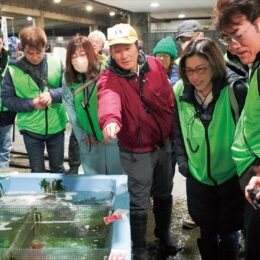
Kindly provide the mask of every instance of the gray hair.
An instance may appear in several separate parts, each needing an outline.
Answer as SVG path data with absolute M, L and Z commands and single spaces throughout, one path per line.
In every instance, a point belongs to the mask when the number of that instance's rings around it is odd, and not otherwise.
M 88 40 L 95 39 L 93 38 L 100 40 L 102 43 L 103 45 L 103 47 L 106 41 L 106 37 L 105 34 L 101 31 L 97 30 L 93 30 L 95 31 L 90 32 L 88 36 Z

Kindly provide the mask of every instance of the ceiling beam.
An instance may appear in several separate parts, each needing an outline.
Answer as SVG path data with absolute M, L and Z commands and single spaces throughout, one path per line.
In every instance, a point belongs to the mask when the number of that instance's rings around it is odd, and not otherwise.
M 13 13 L 18 14 L 30 16 L 40 16 L 40 11 L 36 9 L 31 9 L 20 7 L 15 6 L 11 5 L 0 4 L 0 11 L 3 12 Z
M 13 13 L 28 16 L 37 17 L 41 17 L 43 14 L 44 18 L 46 18 L 56 20 L 65 21 L 80 24 L 94 25 L 97 24 L 97 20 L 86 18 L 80 17 L 53 12 L 40 10 L 36 9 L 30 9 L 22 7 L 14 6 L 12 5 L 0 4 L 0 11 L 2 12 Z M 99 20 L 98 24 L 103 24 Z
M 95 20 L 86 18 L 78 17 L 56 13 L 52 12 L 44 11 L 44 17 L 50 19 L 66 21 L 75 23 L 84 24 L 93 25 L 97 23 Z

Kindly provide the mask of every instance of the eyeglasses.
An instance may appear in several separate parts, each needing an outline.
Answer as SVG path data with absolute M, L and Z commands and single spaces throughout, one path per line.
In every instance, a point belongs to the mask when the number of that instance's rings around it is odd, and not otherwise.
M 242 33 L 241 35 L 235 36 L 223 36 L 223 35 L 220 37 L 218 37 L 219 42 L 225 46 L 227 46 L 231 44 L 232 43 L 240 43 L 243 39 L 244 37 Z
M 157 54 L 156 57 L 157 59 L 162 61 L 165 60 L 172 58 L 167 54 Z
M 245 39 L 245 35 L 251 25 L 251 23 L 245 30 L 237 35 L 233 35 L 223 34 L 218 37 L 218 39 L 220 42 L 222 44 L 226 46 L 230 45 L 232 43 L 239 43 L 243 40 Z
M 194 73 L 199 75 L 203 75 L 208 69 L 210 66 L 199 66 L 201 67 L 197 67 L 193 69 L 189 68 L 187 68 L 184 70 L 187 76 L 192 76 L 193 74 Z

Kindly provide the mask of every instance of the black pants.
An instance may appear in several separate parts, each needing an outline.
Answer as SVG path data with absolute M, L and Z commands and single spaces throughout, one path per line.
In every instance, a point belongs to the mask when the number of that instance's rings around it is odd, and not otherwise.
M 260 236 L 260 210 L 255 210 L 252 205 L 247 202 L 245 206 L 244 213 L 244 222 L 245 240 L 246 260 L 259 260 L 260 258 L 260 242 L 259 244 Z M 260 159 L 258 158 L 253 162 L 243 174 L 240 178 L 240 185 L 243 192 L 244 193 L 246 185 L 248 185 L 248 183 L 252 177 L 256 175 L 256 172 L 255 172 L 253 167 L 259 165 L 260 165 Z
M 252 206 L 251 204 L 247 203 L 245 207 L 245 216 L 244 220 L 245 230 L 245 236 L 246 260 L 259 260 L 260 258 L 260 242 L 259 244 L 260 238 L 260 210 L 255 210 Z
M 69 144 L 68 159 L 69 159 L 68 163 L 71 168 L 76 166 L 79 167 L 81 163 L 80 159 L 79 146 L 75 135 L 73 131 L 72 129 L 72 131 L 69 140 Z

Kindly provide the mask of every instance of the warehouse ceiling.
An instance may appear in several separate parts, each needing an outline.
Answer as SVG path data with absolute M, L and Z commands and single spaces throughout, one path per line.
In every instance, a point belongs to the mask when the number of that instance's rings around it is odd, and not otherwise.
M 208 17 L 211 15 L 213 8 L 215 4 L 215 0 L 140 0 L 132 0 L 128 1 L 116 0 L 99 0 L 95 2 L 97 2 L 105 4 L 111 6 L 113 6 L 128 10 L 132 12 L 147 12 L 151 13 L 151 17 L 160 19 L 167 18 L 173 18 L 177 19 L 179 14 L 181 13 L 185 14 L 187 18 L 191 17 L 193 18 L 198 17 L 196 18 Z M 151 5 L 157 2 L 158 6 Z
M 28 16 L 34 18 L 44 15 L 44 27 L 51 35 L 52 29 L 55 35 L 54 30 L 67 31 L 78 30 L 87 28 L 92 25 L 98 25 L 99 28 L 105 28 L 113 24 L 120 22 L 127 22 L 128 14 L 139 12 L 151 14 L 151 20 L 176 20 L 181 13 L 187 16 L 183 19 L 193 18 L 206 19 L 210 18 L 215 1 L 213 0 L 138 0 L 130 0 L 126 1 L 118 0 L 101 0 L 97 1 L 83 0 L 62 0 L 58 3 L 54 3 L 58 0 L 0 0 L 0 16 L 5 16 L 9 17 L 8 22 L 8 29 L 10 33 L 13 27 L 15 34 L 22 28 L 33 23 L 34 19 L 30 21 L 26 20 Z M 151 2 L 156 2 L 160 5 L 157 7 L 151 7 Z M 110 16 L 110 12 L 114 12 L 114 16 Z M 92 9 L 87 11 L 87 8 Z

